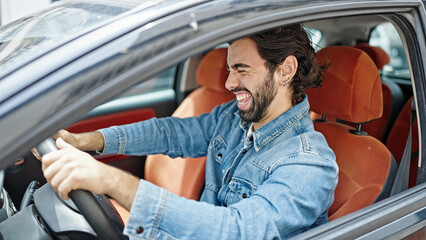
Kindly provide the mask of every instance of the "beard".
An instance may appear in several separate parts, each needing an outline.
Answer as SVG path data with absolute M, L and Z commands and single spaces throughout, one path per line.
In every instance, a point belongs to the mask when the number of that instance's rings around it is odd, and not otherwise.
M 239 113 L 241 119 L 247 122 L 257 122 L 261 120 L 265 115 L 266 111 L 271 103 L 275 97 L 277 93 L 273 76 L 273 74 L 268 74 L 265 78 L 264 83 L 259 84 L 255 90 L 255 94 L 253 94 L 245 88 L 241 89 L 237 89 L 233 91 L 244 90 L 248 92 L 252 95 L 252 103 L 250 108 L 246 110 L 240 110 Z

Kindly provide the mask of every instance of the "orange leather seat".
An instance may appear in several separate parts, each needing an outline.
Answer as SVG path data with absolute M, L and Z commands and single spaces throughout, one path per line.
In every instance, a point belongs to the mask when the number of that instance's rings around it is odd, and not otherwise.
M 389 150 L 378 139 L 368 135 L 363 135 L 361 130 L 338 122 L 325 120 L 314 122 L 315 129 L 323 133 L 329 145 L 336 154 L 336 160 L 339 166 L 339 181 L 335 194 L 335 199 L 329 210 L 329 219 L 332 220 L 365 207 L 389 195 L 396 170 L 396 165 L 392 159 Z M 312 110 L 323 115 L 349 122 L 358 124 L 367 122 L 381 117 L 383 106 L 381 82 L 379 72 L 369 56 L 361 50 L 349 47 L 336 46 L 322 49 L 318 53 L 318 61 L 331 64 L 324 74 L 325 79 L 321 88 L 309 89 L 308 95 Z

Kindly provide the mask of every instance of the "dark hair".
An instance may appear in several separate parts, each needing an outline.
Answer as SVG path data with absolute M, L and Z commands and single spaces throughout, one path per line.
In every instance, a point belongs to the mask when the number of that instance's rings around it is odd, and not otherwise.
M 317 63 L 315 51 L 311 45 L 311 43 L 307 33 L 301 24 L 297 24 L 295 25 L 287 26 L 263 32 L 248 37 L 256 44 L 259 55 L 266 61 L 266 66 L 272 74 L 276 70 L 277 66 L 283 62 L 289 55 L 293 55 L 297 58 L 298 64 L 298 68 L 294 77 L 290 85 L 293 93 L 292 104 L 295 105 L 301 102 L 304 98 L 306 89 L 310 87 L 320 87 L 323 80 L 322 73 L 327 67 L 326 65 L 321 66 Z

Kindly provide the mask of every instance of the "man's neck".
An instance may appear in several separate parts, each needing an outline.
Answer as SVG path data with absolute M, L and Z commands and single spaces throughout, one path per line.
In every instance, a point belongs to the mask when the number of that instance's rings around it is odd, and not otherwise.
M 292 107 L 292 105 L 293 104 L 289 103 L 284 105 L 281 105 L 281 108 L 276 108 L 274 109 L 279 109 L 272 112 L 271 111 L 271 105 L 268 109 L 262 119 L 257 122 L 253 122 L 253 132 L 259 129 L 267 124 L 273 120 L 277 118 Z

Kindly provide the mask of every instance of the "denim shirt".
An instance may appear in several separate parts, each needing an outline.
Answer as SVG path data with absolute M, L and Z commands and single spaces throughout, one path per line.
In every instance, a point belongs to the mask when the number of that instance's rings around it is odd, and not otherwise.
M 191 118 L 181 119 L 172 117 L 160 119 L 153 119 L 142 122 L 99 130 L 104 134 L 105 142 L 104 153 L 114 153 L 134 155 L 166 154 L 172 157 L 199 157 L 207 155 L 205 186 L 200 201 L 189 200 L 171 193 L 144 180 L 140 182 L 124 232 L 131 239 L 285 239 L 326 222 L 328 209 L 333 201 L 338 178 L 338 169 L 333 151 L 329 147 L 323 135 L 315 131 L 309 115 L 309 104 L 306 96 L 303 101 L 251 134 L 246 135 L 251 124 L 240 119 L 236 100 L 217 107 L 210 113 Z

